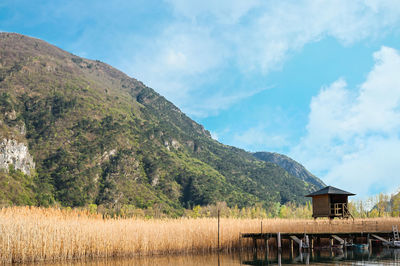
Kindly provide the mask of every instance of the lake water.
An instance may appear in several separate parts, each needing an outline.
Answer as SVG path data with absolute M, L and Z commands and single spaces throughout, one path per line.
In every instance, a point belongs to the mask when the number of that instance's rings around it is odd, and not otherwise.
M 278 252 L 272 250 L 267 254 L 259 251 L 257 254 L 250 252 L 242 252 L 199 255 L 179 255 L 159 256 L 130 258 L 112 259 L 98 259 L 83 261 L 72 261 L 61 263 L 46 263 L 46 265 L 68 266 L 66 265 L 74 266 L 83 265 L 87 266 L 130 265 L 146 265 L 150 266 L 163 265 L 171 265 L 181 266 L 185 265 L 204 266 L 211 265 L 215 266 L 222 265 L 290 265 L 296 264 L 323 265 L 329 264 L 334 265 L 400 265 L 400 249 L 393 249 L 383 248 L 381 249 L 375 249 L 371 251 L 365 250 L 366 251 L 351 250 L 343 251 L 339 250 L 335 251 L 326 250 L 309 253 L 305 252 L 301 253 L 297 252 L 292 255 L 287 251 L 278 255 Z

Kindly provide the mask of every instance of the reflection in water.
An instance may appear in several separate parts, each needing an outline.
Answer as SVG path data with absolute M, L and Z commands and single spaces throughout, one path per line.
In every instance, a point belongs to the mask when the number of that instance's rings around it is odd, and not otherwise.
M 308 252 L 295 253 L 287 252 L 278 253 L 277 251 L 270 251 L 269 253 L 263 252 L 255 253 L 241 261 L 243 265 L 275 265 L 298 264 L 317 265 L 326 264 L 349 265 L 365 265 L 400 264 L 400 249 L 393 249 L 383 248 L 385 249 L 363 250 L 352 249 L 346 250 L 319 250 Z
M 309 252 L 293 253 L 284 250 L 281 254 L 271 249 L 268 253 L 264 252 L 253 253 L 251 252 L 211 254 L 203 255 L 188 255 L 150 256 L 143 257 L 112 259 L 96 259 L 80 261 L 72 261 L 60 263 L 41 263 L 39 265 L 64 266 L 95 266 L 128 265 L 137 266 L 142 265 L 146 266 L 167 265 L 178 265 L 176 266 L 191 265 L 197 266 L 210 265 L 215 266 L 219 265 L 223 266 L 234 265 L 275 265 L 298 264 L 321 265 L 325 264 L 348 265 L 365 265 L 400 264 L 400 249 L 386 249 L 375 249 L 371 252 L 367 250 L 322 250 Z M 30 264 L 34 266 L 39 264 Z
M 199 266 L 210 265 L 216 266 L 221 265 L 221 266 L 234 265 L 241 265 L 240 260 L 240 253 L 212 253 L 214 254 L 198 255 L 176 255 L 154 256 L 148 256 L 129 258 L 101 259 L 93 259 L 74 261 L 55 263 L 49 263 L 25 264 L 28 265 L 35 266 L 39 265 L 58 266 L 112 266 L 116 265 L 127 266 L 157 266 L 161 265 L 165 266 L 174 265 L 180 266 L 187 265 Z

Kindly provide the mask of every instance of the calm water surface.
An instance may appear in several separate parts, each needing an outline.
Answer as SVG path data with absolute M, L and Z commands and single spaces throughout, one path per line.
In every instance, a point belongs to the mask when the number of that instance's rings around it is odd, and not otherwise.
M 39 265 L 76 266 L 85 266 L 132 265 L 152 265 L 178 265 L 176 266 L 191 265 L 197 266 L 206 265 L 265 265 L 285 265 L 294 264 L 323 265 L 327 264 L 334 265 L 400 265 L 400 249 L 390 249 L 384 248 L 382 249 L 375 249 L 371 251 L 366 250 L 364 251 L 351 250 L 343 251 L 315 251 L 311 253 L 298 253 L 290 254 L 290 252 L 284 252 L 278 256 L 276 251 L 272 250 L 267 254 L 264 252 L 259 252 L 256 254 L 249 252 L 243 252 L 200 255 L 185 255 L 163 256 L 144 257 L 120 259 L 102 259 L 82 261 L 72 261 L 65 263 L 48 263 Z

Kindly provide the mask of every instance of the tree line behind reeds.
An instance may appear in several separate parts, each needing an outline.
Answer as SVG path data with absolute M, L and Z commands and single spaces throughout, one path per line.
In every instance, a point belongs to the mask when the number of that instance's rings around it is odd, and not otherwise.
M 268 208 L 264 208 L 260 203 L 253 206 L 240 208 L 237 205 L 230 208 L 226 202 L 221 202 L 204 206 L 196 205 L 191 208 L 184 211 L 183 217 L 196 218 L 216 218 L 219 210 L 221 217 L 229 218 L 252 219 L 258 218 L 261 219 L 269 218 L 312 219 L 312 203 L 309 201 L 304 204 L 298 204 L 291 202 L 285 204 L 275 203 Z M 378 195 L 372 196 L 364 200 L 350 200 L 349 205 L 350 211 L 355 218 L 399 217 L 400 213 L 400 192 L 390 195 L 382 193 Z M 94 214 L 99 213 L 106 217 L 112 218 L 114 217 L 131 218 L 131 217 L 148 219 L 155 218 L 168 218 L 169 216 L 161 210 L 164 209 L 159 204 L 143 209 L 138 208 L 132 205 L 121 205 L 111 209 L 107 209 L 102 206 L 98 206 L 94 204 L 90 204 L 85 207 L 80 209 L 86 210 Z

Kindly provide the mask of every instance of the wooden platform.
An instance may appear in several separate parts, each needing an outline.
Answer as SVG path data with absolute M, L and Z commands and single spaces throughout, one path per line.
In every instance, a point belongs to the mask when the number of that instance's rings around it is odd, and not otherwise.
M 370 235 L 372 234 L 385 238 L 392 238 L 393 236 L 393 232 L 391 231 L 387 231 L 385 232 L 360 232 L 338 233 L 334 232 L 330 233 L 326 232 L 327 233 L 309 233 L 311 234 L 305 233 L 280 233 L 282 239 L 290 239 L 290 236 L 295 236 L 299 238 L 302 238 L 305 234 L 309 236 L 310 237 L 329 238 L 333 235 L 336 235 L 340 237 L 367 237 L 369 233 Z M 279 233 L 242 233 L 241 236 L 242 238 L 263 239 L 276 238 L 278 234 Z
M 341 233 L 333 232 L 313 233 L 309 234 L 305 233 L 256 233 L 245 233 L 241 234 L 241 238 L 253 239 L 253 248 L 257 249 L 257 240 L 264 240 L 265 244 L 264 246 L 268 248 L 269 243 L 267 242 L 271 239 L 274 239 L 278 249 L 282 249 L 282 240 L 289 240 L 290 247 L 293 251 L 294 242 L 298 245 L 299 249 L 311 249 L 321 247 L 321 239 L 328 239 L 330 248 L 339 247 L 346 247 L 349 243 L 366 244 L 371 247 L 373 242 L 377 245 L 382 243 L 389 242 L 393 237 L 393 231 L 380 232 L 372 231 L 370 232 L 355 232 Z

